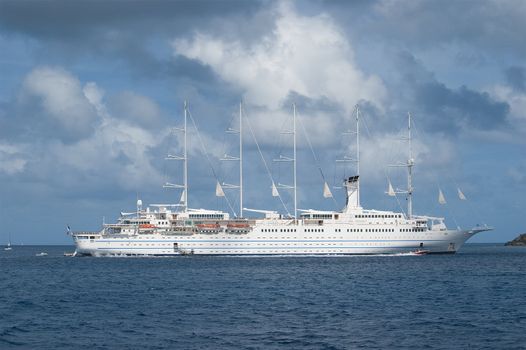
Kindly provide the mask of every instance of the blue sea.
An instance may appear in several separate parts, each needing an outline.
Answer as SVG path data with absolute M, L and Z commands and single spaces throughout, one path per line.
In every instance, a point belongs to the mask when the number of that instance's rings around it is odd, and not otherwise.
M 13 251 L 0 251 L 0 349 L 166 349 L 351 349 L 355 348 L 416 349 L 526 349 L 526 248 L 484 244 L 467 244 L 457 255 L 397 256 L 294 257 L 204 257 L 194 256 L 163 258 L 75 258 L 62 256 L 65 251 L 74 251 L 72 246 L 15 246 Z M 49 256 L 34 256 L 41 251 L 47 252 Z

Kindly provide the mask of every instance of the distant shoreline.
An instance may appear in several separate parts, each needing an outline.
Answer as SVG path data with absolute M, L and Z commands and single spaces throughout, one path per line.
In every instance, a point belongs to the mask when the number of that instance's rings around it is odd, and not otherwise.
M 517 237 L 511 241 L 505 243 L 506 246 L 526 246 L 526 233 L 522 233 L 524 234 L 521 234 Z

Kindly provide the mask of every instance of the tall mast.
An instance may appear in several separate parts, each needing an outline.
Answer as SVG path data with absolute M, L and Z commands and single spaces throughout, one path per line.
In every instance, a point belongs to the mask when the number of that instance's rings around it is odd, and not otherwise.
M 293 180 L 294 202 L 294 218 L 297 219 L 297 176 L 296 155 L 296 105 L 297 104 L 293 103 Z
M 179 202 L 179 206 L 183 207 L 185 211 L 188 209 L 188 166 L 187 162 L 188 158 L 187 151 L 187 113 L 188 105 L 186 99 L 184 102 L 184 121 L 183 128 L 174 127 L 174 130 L 181 132 L 183 132 L 183 155 L 178 155 L 168 154 L 165 159 L 168 160 L 176 160 L 184 162 L 183 167 L 183 185 L 167 182 L 162 186 L 165 188 L 170 188 L 183 189 Z
M 408 174 L 407 182 L 408 186 L 407 190 L 408 218 L 411 219 L 413 214 L 412 213 L 412 194 L 413 190 L 412 181 L 412 168 L 414 165 L 414 161 L 412 151 L 412 145 L 411 122 L 411 115 L 408 111 L 408 138 L 409 154 L 409 158 L 407 162 Z
M 239 162 L 239 181 L 238 185 L 225 183 L 223 181 L 222 185 L 218 184 L 221 188 L 234 189 L 239 189 L 239 218 L 243 217 L 243 138 L 242 134 L 243 130 L 243 123 L 242 119 L 243 115 L 242 102 L 240 102 L 239 107 L 239 125 L 237 130 L 232 128 L 227 129 L 226 133 L 239 134 L 239 156 L 232 156 L 225 154 L 223 158 L 220 159 L 223 161 L 235 161 Z M 232 212 L 234 210 L 231 208 Z
M 188 170 L 187 143 L 187 111 L 188 105 L 186 99 L 184 102 L 184 153 L 183 157 L 184 165 L 184 185 L 183 183 L 184 189 L 184 194 L 183 196 L 185 211 L 188 207 Z
M 243 216 L 243 135 L 243 131 L 242 126 L 243 128 L 242 117 L 242 102 L 240 102 L 239 107 L 239 206 L 240 218 L 244 217 Z
M 360 174 L 360 149 L 359 130 L 360 132 L 359 125 L 359 114 L 360 110 L 358 105 L 356 105 L 356 175 L 359 176 Z M 360 183 L 358 179 L 357 186 L 357 203 L 359 207 L 360 199 Z
M 360 139 L 359 135 L 360 131 L 360 110 L 357 104 L 352 112 L 355 114 L 355 130 L 351 130 L 351 128 L 343 133 L 343 135 L 356 135 L 356 152 L 354 156 L 344 155 L 342 159 L 337 159 L 336 162 L 349 163 L 355 163 L 355 172 L 353 176 L 347 177 L 344 180 L 344 187 L 346 190 L 346 201 L 345 210 L 348 211 L 360 208 L 360 181 L 359 177 L 360 171 Z
M 293 103 L 293 131 L 284 131 L 280 133 L 284 134 L 293 135 L 293 155 L 292 157 L 280 155 L 278 159 L 274 159 L 274 161 L 279 162 L 293 162 L 293 186 L 278 183 L 277 188 L 291 189 L 293 190 L 294 210 L 294 218 L 297 219 L 297 171 L 296 162 L 297 152 L 296 147 L 297 149 L 296 130 L 296 117 L 297 119 L 296 110 L 296 105 L 297 104 Z

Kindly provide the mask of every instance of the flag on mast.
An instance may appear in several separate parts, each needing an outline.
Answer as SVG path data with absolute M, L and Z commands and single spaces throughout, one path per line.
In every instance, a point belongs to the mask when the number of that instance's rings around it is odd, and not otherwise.
M 276 187 L 274 182 L 272 182 L 272 196 L 274 197 L 278 197 L 279 195 L 279 191 L 278 193 L 277 187 Z
M 388 183 L 388 189 L 387 194 L 390 196 L 395 196 L 396 194 L 394 190 L 390 181 Z
M 217 197 L 225 197 L 225 194 L 222 187 L 218 181 L 217 181 L 216 185 L 216 189 L 215 194 Z
M 446 201 L 444 196 L 440 188 L 439 191 L 438 200 L 439 204 L 446 204 Z
M 327 183 L 327 182 L 324 183 L 323 194 L 324 198 L 329 198 L 333 197 L 332 192 L 331 192 L 329 187 Z
M 462 192 L 460 188 L 457 188 L 458 196 L 460 200 L 467 200 L 467 199 L 463 192 Z

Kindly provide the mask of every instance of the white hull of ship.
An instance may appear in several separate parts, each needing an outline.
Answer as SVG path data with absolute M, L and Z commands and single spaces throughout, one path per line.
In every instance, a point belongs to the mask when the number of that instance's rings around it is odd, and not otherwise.
M 455 253 L 471 237 L 479 231 L 475 230 L 446 230 L 421 232 L 390 238 L 386 235 L 378 234 L 370 235 L 346 233 L 330 234 L 324 236 L 308 234 L 301 237 L 293 236 L 289 233 L 281 233 L 268 237 L 252 233 L 235 235 L 231 234 L 195 234 L 190 236 L 157 234 L 120 236 L 104 236 L 98 239 L 76 240 L 76 252 L 80 255 L 103 256 L 173 256 L 194 254 L 199 255 L 341 255 L 392 254 L 409 253 L 421 250 L 431 253 Z

